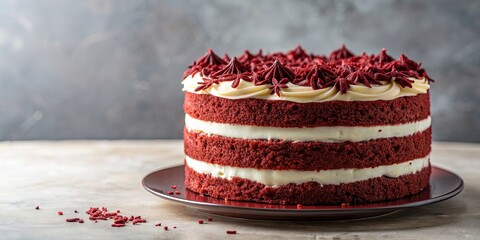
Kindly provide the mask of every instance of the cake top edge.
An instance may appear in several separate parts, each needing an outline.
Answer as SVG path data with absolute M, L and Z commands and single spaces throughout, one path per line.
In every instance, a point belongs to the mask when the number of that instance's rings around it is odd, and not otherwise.
M 241 80 L 251 82 L 256 86 L 265 85 L 273 85 L 272 93 L 279 94 L 279 90 L 289 83 L 299 86 L 309 87 L 314 90 L 333 87 L 343 94 L 347 92 L 351 85 L 364 85 L 368 87 L 372 85 L 381 85 L 388 81 L 394 81 L 404 88 L 411 88 L 413 82 L 411 78 L 427 80 L 429 83 L 434 81 L 428 75 L 425 69 L 421 67 L 421 63 L 415 61 L 402 54 L 397 59 L 387 54 L 385 47 L 377 54 L 364 54 L 356 55 L 343 44 L 340 48 L 331 52 L 329 56 L 307 53 L 300 45 L 289 51 L 283 52 L 263 53 L 262 49 L 256 53 L 252 53 L 247 50 L 240 56 L 229 57 L 226 53 L 224 57 L 219 56 L 210 48 L 205 55 L 193 62 L 184 73 L 183 79 L 200 73 L 205 84 L 200 84 L 195 91 L 200 91 L 220 82 L 232 81 L 231 87 L 236 88 Z

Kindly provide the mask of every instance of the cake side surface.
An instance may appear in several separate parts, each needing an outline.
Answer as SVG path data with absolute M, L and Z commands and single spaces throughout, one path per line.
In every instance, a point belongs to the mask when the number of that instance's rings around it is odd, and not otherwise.
M 286 101 L 281 101 L 257 99 L 237 99 L 235 100 L 218 97 L 206 94 L 198 94 L 187 92 L 185 93 L 184 112 L 194 118 L 205 121 L 246 125 L 285 127 L 305 127 L 328 126 L 369 126 L 395 124 L 414 122 L 428 118 L 430 115 L 430 105 L 429 94 L 420 94 L 415 96 L 398 98 L 387 101 L 383 100 L 369 101 L 337 101 L 302 103 Z
M 244 201 L 251 201 L 275 204 L 300 204 L 309 205 L 350 203 L 354 204 L 397 199 L 420 192 L 428 186 L 431 169 L 427 166 L 420 171 L 413 174 L 403 175 L 397 178 L 393 178 L 379 177 L 352 183 L 336 185 L 324 185 L 314 182 L 308 182 L 300 184 L 289 184 L 278 187 L 269 187 L 257 182 L 242 178 L 234 178 L 229 180 L 213 177 L 208 174 L 201 174 L 186 166 L 186 181 L 190 190 L 204 195 L 231 200 Z
M 427 156 L 431 151 L 431 127 L 427 130 L 407 137 L 379 139 L 357 143 L 353 142 L 334 143 L 316 142 L 294 142 L 278 140 L 251 140 L 225 137 L 214 135 L 210 135 L 184 130 L 184 147 L 186 156 L 209 163 L 227 166 L 282 170 L 288 169 L 305 170 L 318 170 L 348 168 L 366 168 L 399 163 Z

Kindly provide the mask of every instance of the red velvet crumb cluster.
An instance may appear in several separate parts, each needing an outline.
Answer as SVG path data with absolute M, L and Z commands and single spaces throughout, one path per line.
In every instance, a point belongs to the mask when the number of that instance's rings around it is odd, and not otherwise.
M 333 51 L 329 56 L 309 54 L 300 46 L 285 53 L 279 52 L 264 54 L 261 49 L 256 55 L 246 51 L 240 56 L 231 58 L 227 55 L 222 58 L 215 54 L 211 49 L 203 56 L 194 62 L 184 73 L 184 78 L 190 75 L 201 74 L 203 82 L 199 82 L 196 91 L 207 89 L 213 85 L 225 81 L 232 81 L 231 87 L 237 88 L 241 80 L 252 82 L 256 85 L 270 85 L 271 94 L 280 95 L 281 88 L 289 88 L 286 84 L 290 82 L 296 85 L 310 87 L 314 90 L 329 87 L 334 87 L 343 94 L 347 92 L 351 85 L 362 84 L 370 88 L 372 84 L 381 85 L 386 81 L 393 80 L 403 87 L 412 87 L 409 77 L 418 78 L 425 78 L 429 81 L 433 81 L 421 65 L 402 54 L 396 59 L 386 53 L 386 49 L 382 49 L 377 55 L 364 53 L 360 55 L 355 55 L 343 45 L 340 49 Z
M 134 225 L 141 223 L 146 223 L 147 221 L 140 216 L 130 216 L 130 217 L 119 214 L 120 210 L 110 212 L 109 213 L 107 208 L 103 207 L 99 208 L 100 207 L 92 207 L 85 211 L 89 216 L 89 220 L 95 221 L 100 220 L 108 220 L 110 219 L 114 221 L 112 225 L 110 226 L 115 227 L 125 227 L 128 222 L 131 222 L 133 226 Z

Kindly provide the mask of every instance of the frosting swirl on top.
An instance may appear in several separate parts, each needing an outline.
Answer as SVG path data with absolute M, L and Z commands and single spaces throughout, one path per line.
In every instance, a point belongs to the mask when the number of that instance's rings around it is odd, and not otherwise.
M 292 83 L 287 83 L 287 88 L 283 88 L 281 95 L 271 94 L 271 90 L 269 85 L 255 85 L 254 83 L 241 79 L 237 87 L 233 89 L 231 81 L 220 82 L 212 85 L 208 88 L 197 91 L 195 91 L 202 79 L 199 73 L 194 76 L 189 76 L 183 80 L 183 91 L 199 94 L 209 94 L 213 96 L 230 99 L 255 98 L 269 100 L 282 100 L 302 103 L 313 102 L 338 101 L 362 101 L 391 100 L 400 97 L 409 96 L 413 96 L 426 93 L 430 87 L 429 82 L 425 79 L 408 78 L 413 81 L 412 88 L 405 88 L 393 80 L 383 83 L 383 85 L 373 85 L 369 88 L 363 84 L 351 85 L 348 91 L 344 94 L 337 90 L 334 86 L 315 90 L 309 87 L 300 86 Z
M 246 51 L 242 56 L 230 58 L 227 54 L 222 59 L 210 49 L 205 55 L 194 62 L 184 74 L 184 91 L 201 94 L 209 94 L 219 97 L 234 99 L 243 98 L 257 98 L 273 100 L 284 100 L 298 102 L 345 101 L 362 101 L 389 100 L 399 97 L 428 93 L 429 83 L 433 81 L 419 63 L 408 58 L 402 54 L 398 60 L 388 55 L 384 48 L 378 55 L 355 55 L 343 45 L 340 49 L 333 51 L 328 58 L 323 55 L 307 54 L 300 46 L 286 53 L 278 52 L 270 54 L 263 54 L 261 49 L 257 55 Z

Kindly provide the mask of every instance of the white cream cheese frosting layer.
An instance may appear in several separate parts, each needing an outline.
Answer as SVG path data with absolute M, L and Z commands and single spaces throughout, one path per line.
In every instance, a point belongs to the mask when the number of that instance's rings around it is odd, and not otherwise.
M 392 178 L 397 178 L 403 175 L 416 173 L 424 168 L 429 166 L 429 154 L 425 157 L 412 160 L 397 164 L 381 166 L 371 168 L 353 169 L 339 169 L 331 170 L 309 171 L 287 170 L 270 170 L 225 166 L 203 162 L 186 156 L 186 165 L 195 171 L 202 174 L 209 174 L 215 177 L 230 180 L 234 177 L 244 178 L 253 181 L 272 187 L 276 187 L 290 183 L 299 184 L 310 182 L 316 182 L 324 185 L 331 184 L 338 185 L 342 183 L 350 183 L 384 176 Z
M 200 132 L 227 137 L 246 139 L 274 139 L 290 141 L 308 141 L 331 142 L 341 142 L 346 141 L 357 142 L 383 138 L 400 137 L 409 136 L 416 133 L 424 131 L 431 126 L 431 117 L 419 121 L 403 124 L 393 125 L 371 126 L 364 127 L 360 126 L 333 126 L 335 127 L 326 126 L 310 128 L 288 128 L 240 125 L 211 122 L 196 119 L 186 114 L 185 117 L 185 125 L 187 130 Z
M 239 85 L 236 89 L 231 87 L 232 81 L 227 81 L 214 84 L 210 87 L 204 90 L 196 91 L 195 90 L 203 80 L 200 74 L 196 74 L 193 76 L 188 76 L 182 81 L 183 87 L 183 91 L 199 94 L 209 94 L 218 97 L 230 99 L 255 98 L 270 100 L 283 100 L 301 103 L 314 102 L 339 101 L 363 101 L 390 100 L 401 97 L 410 96 L 427 93 L 430 86 L 426 79 L 421 79 L 409 78 L 414 81 L 411 88 L 407 87 L 403 88 L 399 84 L 392 80 L 388 82 L 381 82 L 385 85 L 374 85 L 370 88 L 362 84 L 351 85 L 349 89 L 345 94 L 341 94 L 336 88 L 330 87 L 322 89 L 314 90 L 310 87 L 301 86 L 295 85 L 291 83 L 287 83 L 288 88 L 282 88 L 280 96 L 274 94 L 270 94 L 270 84 L 256 86 L 251 82 L 241 80 Z

